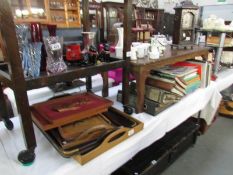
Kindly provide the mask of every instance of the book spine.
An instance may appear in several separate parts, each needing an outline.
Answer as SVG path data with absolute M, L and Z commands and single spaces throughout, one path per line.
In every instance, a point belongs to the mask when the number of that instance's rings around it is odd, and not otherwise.
M 183 77 L 183 80 L 186 82 L 192 80 L 194 78 L 198 77 L 198 75 L 196 74 L 191 75 L 190 73 L 190 75 Z
M 159 80 L 156 80 L 152 78 L 148 77 L 146 81 L 146 85 L 150 85 L 150 86 L 159 88 L 169 91 L 175 86 L 175 83 L 170 83 Z
M 200 81 L 196 83 L 191 86 L 190 86 L 186 89 L 186 93 L 189 94 L 193 92 L 197 89 L 200 88 L 201 82 L 202 81 Z
M 200 81 L 200 77 L 198 76 L 188 81 L 186 81 L 187 86 L 189 86 L 189 85 Z
M 182 78 L 176 77 L 175 80 L 178 85 L 185 89 L 187 86 L 185 82 Z
M 156 80 L 159 80 L 170 83 L 174 83 L 175 81 L 175 79 L 165 78 L 167 77 L 162 77 L 155 75 L 150 75 L 149 77 Z
M 154 70 L 153 70 L 151 74 L 154 75 L 158 76 L 162 78 L 166 78 L 169 79 L 174 80 L 175 76 L 170 74 L 164 73 Z

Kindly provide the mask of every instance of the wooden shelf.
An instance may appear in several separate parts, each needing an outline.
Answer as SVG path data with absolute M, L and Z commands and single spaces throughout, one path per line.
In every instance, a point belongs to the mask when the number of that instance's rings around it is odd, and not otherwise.
M 68 4 L 69 0 L 59 1 L 61 0 L 42 0 L 42 1 L 44 4 L 44 10 L 45 16 L 42 18 L 36 18 L 32 16 L 31 12 L 32 2 L 36 0 L 25 0 L 25 9 L 29 10 L 29 14 L 27 18 L 17 18 L 14 20 L 16 24 L 24 23 L 39 22 L 43 24 L 56 24 L 58 28 L 66 28 L 73 27 L 77 28 L 81 27 L 80 10 L 80 2 L 77 0 L 73 0 L 72 3 L 75 3 L 75 6 L 73 7 L 68 6 Z M 68 23 L 73 23 L 68 21 L 68 17 L 70 13 L 75 14 L 77 19 L 77 22 L 74 22 L 77 24 L 70 24 Z M 53 16 L 60 16 L 64 17 L 65 21 L 64 22 L 56 21 L 53 20 Z M 62 5 L 61 7 L 51 6 L 51 2 L 60 2 L 61 4 Z M 12 11 L 14 8 L 14 11 L 17 7 L 15 4 L 13 7 L 12 5 Z M 64 2 L 64 4 L 62 3 L 61 2 Z
M 184 31 L 195 30 L 193 28 L 185 28 L 181 29 Z
M 66 9 L 64 8 L 54 8 L 50 7 L 50 10 L 60 10 L 64 11 Z
M 104 62 L 98 65 L 92 65 L 84 67 L 78 66 L 68 66 L 68 68 L 66 72 L 55 74 L 47 75 L 47 73 L 45 72 L 41 72 L 40 76 L 37 78 L 29 78 L 25 79 L 27 86 L 27 90 L 29 90 L 43 87 L 53 85 L 59 82 L 66 81 L 71 81 L 74 79 L 81 77 L 87 76 L 91 76 L 97 74 L 98 72 L 110 70 L 118 68 L 123 66 L 124 62 L 124 60 L 115 58 L 111 58 L 109 62 Z M 11 75 L 10 75 L 7 62 L 3 64 L 0 64 L 0 72 L 5 82 L 9 83 Z
M 67 8 L 68 11 L 75 11 L 80 10 L 76 7 L 72 7 L 74 8 Z

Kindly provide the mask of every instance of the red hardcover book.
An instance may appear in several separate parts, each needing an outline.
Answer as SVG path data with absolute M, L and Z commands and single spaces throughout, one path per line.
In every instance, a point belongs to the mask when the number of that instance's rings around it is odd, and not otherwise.
M 47 101 L 48 102 L 39 103 L 32 106 L 32 112 L 36 111 L 38 115 L 39 115 L 52 124 L 57 125 L 61 124 L 61 125 L 69 123 L 89 117 L 93 116 L 93 115 L 107 111 L 107 110 L 111 105 L 112 107 L 113 102 L 109 100 L 103 98 L 91 93 L 82 93 L 84 94 L 79 94 L 60 98 Z

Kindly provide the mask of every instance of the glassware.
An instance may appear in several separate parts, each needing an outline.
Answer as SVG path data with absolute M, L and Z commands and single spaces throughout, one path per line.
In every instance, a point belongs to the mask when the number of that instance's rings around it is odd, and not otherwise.
M 48 75 L 49 74 L 53 74 L 63 72 L 67 70 L 67 67 L 63 59 L 63 38 L 59 37 L 52 37 L 54 36 L 50 37 L 44 38 L 44 41 L 47 53 L 47 67 L 46 67 Z
M 42 43 L 40 42 L 29 43 L 28 38 L 29 28 L 28 26 L 23 24 L 24 25 L 16 25 L 16 32 L 18 40 L 19 50 L 20 55 L 22 62 L 22 66 L 24 73 L 25 78 L 35 78 L 39 76 L 40 72 L 41 53 L 41 49 Z
M 56 32 L 57 26 L 55 25 L 49 25 L 48 23 L 47 27 L 49 34 L 49 36 L 56 36 Z
M 40 73 L 41 56 L 41 49 L 42 43 L 40 42 L 36 42 L 28 45 L 28 47 L 26 47 L 26 53 L 28 53 L 24 56 L 29 57 L 25 60 L 27 60 L 26 74 L 26 76 L 30 78 L 34 78 L 39 77 Z
M 83 37 L 83 41 L 84 49 L 82 51 L 82 55 L 84 59 L 85 64 L 86 63 L 89 63 L 90 62 L 89 57 L 89 51 L 91 46 L 95 46 L 95 32 L 82 32 Z
M 31 30 L 30 29 L 31 33 L 31 38 L 32 42 L 41 42 L 43 41 L 42 36 L 42 31 L 41 24 L 39 23 L 32 23 L 30 24 Z

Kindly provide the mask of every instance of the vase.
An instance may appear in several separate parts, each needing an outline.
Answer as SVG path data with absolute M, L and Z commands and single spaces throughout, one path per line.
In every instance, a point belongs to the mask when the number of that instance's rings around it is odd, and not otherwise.
M 67 67 L 63 59 L 63 38 L 61 37 L 55 36 L 54 38 L 53 36 L 51 37 L 44 38 L 44 42 L 47 54 L 47 62 L 46 60 L 47 65 L 46 69 L 48 74 L 54 74 L 66 71 L 67 69 Z
M 84 47 L 81 53 L 82 53 L 83 59 L 84 59 L 84 63 L 89 64 L 96 64 L 97 60 L 97 50 L 95 46 L 95 32 L 82 32 L 83 38 L 83 47 Z
M 56 25 L 52 25 L 48 24 L 47 27 L 49 34 L 49 36 L 56 36 L 56 32 L 57 26 Z

